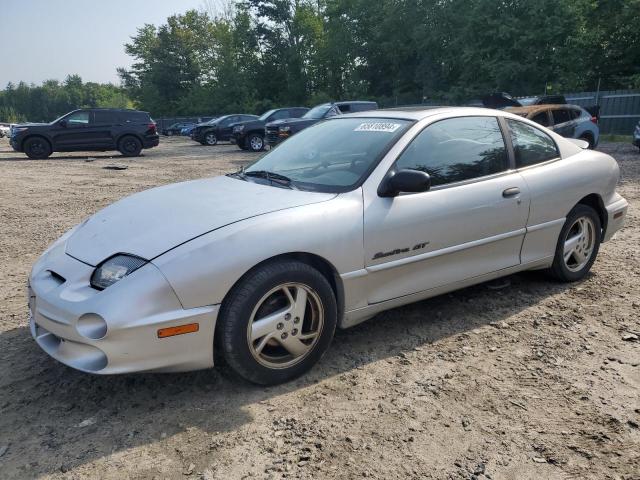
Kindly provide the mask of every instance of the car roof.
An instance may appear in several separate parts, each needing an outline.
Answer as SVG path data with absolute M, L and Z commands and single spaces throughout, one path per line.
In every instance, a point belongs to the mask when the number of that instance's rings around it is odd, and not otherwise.
M 115 112 L 136 113 L 150 113 L 148 112 L 134 109 L 114 108 L 81 108 L 73 111 L 100 111 Z
M 566 104 L 544 104 L 540 105 L 535 105 L 519 107 L 508 107 L 504 110 L 508 112 L 521 115 L 524 114 L 533 114 L 552 109 L 567 108 L 576 108 L 580 109 L 580 107 L 576 105 Z

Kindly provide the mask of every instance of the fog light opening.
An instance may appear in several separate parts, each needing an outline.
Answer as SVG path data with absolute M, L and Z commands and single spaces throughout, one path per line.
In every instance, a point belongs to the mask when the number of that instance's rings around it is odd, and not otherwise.
M 99 314 L 90 313 L 89 314 L 85 314 L 80 317 L 77 323 L 77 331 L 83 336 L 90 339 L 97 340 L 104 338 L 107 333 L 107 323 Z

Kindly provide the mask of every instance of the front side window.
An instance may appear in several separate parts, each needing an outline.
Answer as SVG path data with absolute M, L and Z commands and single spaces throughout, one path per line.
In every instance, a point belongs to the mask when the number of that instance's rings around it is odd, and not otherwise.
M 324 104 L 315 107 L 308 111 L 303 117 L 309 119 L 320 119 L 327 118 L 340 114 L 339 110 L 333 105 L 328 104 Z
M 290 118 L 290 114 L 289 110 L 279 110 L 273 114 L 270 120 L 270 121 L 274 121 L 279 120 Z
M 496 117 L 462 117 L 439 121 L 429 126 L 417 136 L 397 160 L 396 169 L 411 169 L 423 171 L 430 175 L 432 186 L 447 184 L 495 174 L 508 169 L 508 158 L 501 130 Z
M 66 119 L 68 126 L 81 126 L 88 125 L 90 120 L 90 112 L 86 111 L 79 111 L 81 112 L 76 112 L 70 115 Z
M 509 127 L 513 144 L 515 157 L 516 167 L 520 168 L 544 162 L 559 157 L 559 153 L 556 145 L 549 135 L 530 125 L 515 120 L 507 119 L 507 123 Z
M 228 126 L 232 123 L 233 123 L 237 121 L 237 117 L 235 116 L 229 116 L 225 118 L 224 118 L 219 122 L 219 126 L 224 127 Z
M 288 177 L 291 181 L 293 187 L 307 190 L 329 192 L 342 192 L 351 190 L 363 180 L 384 154 L 402 135 L 412 123 L 408 120 L 373 118 L 338 118 L 317 124 L 298 133 L 268 153 L 243 171 L 249 177 L 252 172 L 269 172 Z

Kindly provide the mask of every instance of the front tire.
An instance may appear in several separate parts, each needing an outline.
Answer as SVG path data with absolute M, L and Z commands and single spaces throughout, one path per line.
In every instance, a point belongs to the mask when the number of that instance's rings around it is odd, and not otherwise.
M 209 132 L 205 134 L 204 139 L 204 144 L 209 146 L 213 146 L 217 145 L 218 141 L 216 134 L 212 132 Z
M 267 263 L 255 269 L 235 286 L 223 303 L 216 331 L 216 349 L 233 371 L 248 381 L 262 385 L 273 385 L 288 381 L 301 375 L 313 367 L 327 350 L 333 337 L 337 322 L 337 307 L 334 293 L 327 279 L 318 271 L 307 264 L 291 260 Z
M 137 138 L 129 135 L 124 137 L 120 140 L 118 145 L 118 149 L 121 154 L 126 157 L 135 157 L 139 156 L 142 150 L 142 145 L 141 141 Z
M 598 254 L 602 236 L 601 223 L 597 212 L 591 207 L 579 203 L 568 215 L 560 234 L 553 263 L 550 272 L 557 279 L 564 282 L 572 282 L 580 280 L 589 272 Z
M 23 149 L 26 155 L 31 159 L 46 159 L 51 155 L 52 151 L 51 147 L 48 142 L 44 138 L 40 137 L 33 137 L 28 139 L 24 142 Z
M 252 152 L 259 152 L 263 150 L 265 146 L 264 137 L 259 134 L 251 134 L 247 140 L 247 144 L 249 148 Z

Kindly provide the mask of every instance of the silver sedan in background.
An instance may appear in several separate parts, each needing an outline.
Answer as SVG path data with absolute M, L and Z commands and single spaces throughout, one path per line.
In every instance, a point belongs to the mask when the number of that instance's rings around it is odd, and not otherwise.
M 30 327 L 35 340 L 52 358 L 85 372 L 108 374 L 138 371 L 180 371 L 213 367 L 215 357 L 223 359 L 238 375 L 258 384 L 274 384 L 292 379 L 310 369 L 328 348 L 336 328 L 352 327 L 384 310 L 524 270 L 543 269 L 560 281 L 579 281 L 590 271 L 602 242 L 609 240 L 624 223 L 628 203 L 615 191 L 620 170 L 613 157 L 583 148 L 584 142 L 568 140 L 525 118 L 496 110 L 466 108 L 373 111 L 336 117 L 304 130 L 245 169 L 232 174 L 160 187 L 129 196 L 93 215 L 52 244 L 34 266 L 29 278 Z

